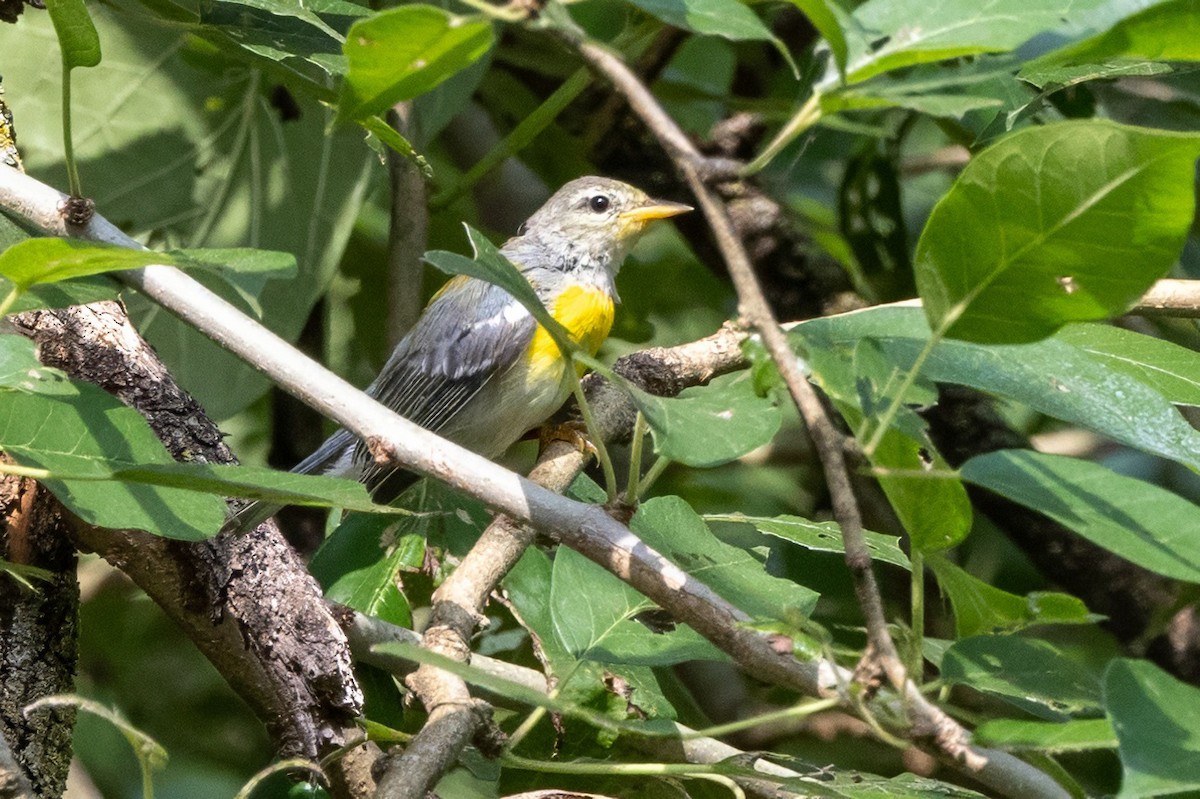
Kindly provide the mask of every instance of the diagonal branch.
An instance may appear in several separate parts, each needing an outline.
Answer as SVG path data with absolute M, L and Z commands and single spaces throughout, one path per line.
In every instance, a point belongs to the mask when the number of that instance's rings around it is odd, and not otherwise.
M 658 139 L 693 192 L 710 225 L 737 291 L 742 317 L 761 336 L 811 434 L 825 472 L 836 520 L 842 528 L 846 560 L 854 581 L 856 595 L 867 626 L 869 643 L 864 665 L 869 669 L 881 668 L 906 702 L 912 722 L 907 734 L 913 740 L 934 748 L 935 752 L 991 786 L 1009 795 L 1030 796 L 1031 787 L 1023 782 L 1031 777 L 1040 783 L 1038 795 L 1065 796 L 1063 789 L 1046 775 L 1029 774 L 1026 767 L 1019 785 L 988 769 L 989 760 L 971 745 L 969 733 L 926 698 L 908 676 L 890 635 L 863 532 L 861 517 L 845 461 L 842 439 L 808 381 L 760 289 L 750 259 L 736 233 L 724 203 L 705 184 L 712 169 L 706 169 L 706 161 L 636 75 L 618 57 L 597 44 L 559 33 L 593 70 L 610 82 Z

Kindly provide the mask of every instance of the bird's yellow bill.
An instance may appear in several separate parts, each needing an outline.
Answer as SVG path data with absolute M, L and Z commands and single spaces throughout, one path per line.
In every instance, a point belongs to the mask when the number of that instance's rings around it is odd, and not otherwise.
M 667 218 L 694 210 L 691 206 L 675 202 L 651 199 L 642 205 L 620 213 L 619 217 L 622 221 L 646 223 L 652 220 Z

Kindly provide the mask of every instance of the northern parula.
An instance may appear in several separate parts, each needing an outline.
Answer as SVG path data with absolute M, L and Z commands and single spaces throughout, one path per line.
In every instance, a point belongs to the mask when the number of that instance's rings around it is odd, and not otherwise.
M 366 392 L 402 416 L 484 456 L 494 458 L 561 407 L 573 387 L 567 363 L 555 342 L 516 299 L 499 287 L 479 279 L 461 276 L 452 278 L 431 300 L 413 328 L 397 345 L 379 375 Z M 627 252 L 651 221 L 693 210 L 687 205 L 652 199 L 636 187 L 603 177 L 583 177 L 563 185 L 499 250 L 520 269 L 552 316 L 587 353 L 594 355 L 610 332 L 617 298 L 614 279 Z M 341 428 L 292 471 L 354 477 L 374 491 L 397 469 L 378 465 L 353 433 Z M 279 509 L 253 505 L 238 512 L 235 526 L 244 530 Z

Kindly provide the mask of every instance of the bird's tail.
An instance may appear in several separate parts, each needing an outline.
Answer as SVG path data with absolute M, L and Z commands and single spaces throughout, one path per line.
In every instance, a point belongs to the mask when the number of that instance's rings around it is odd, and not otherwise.
M 350 471 L 350 458 L 357 440 L 353 435 L 344 429 L 339 429 L 322 444 L 319 448 L 291 470 L 294 474 L 321 474 L 344 475 Z M 254 529 L 282 509 L 285 505 L 263 501 L 252 501 L 240 507 L 235 503 L 230 506 L 231 512 L 220 532 L 240 534 Z

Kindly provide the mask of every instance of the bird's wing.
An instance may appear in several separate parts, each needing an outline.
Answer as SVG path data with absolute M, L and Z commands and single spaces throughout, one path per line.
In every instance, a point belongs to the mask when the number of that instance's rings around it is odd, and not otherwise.
M 536 329 L 536 322 L 524 307 L 502 289 L 480 280 L 461 277 L 452 280 L 432 301 L 415 328 L 397 348 L 368 393 L 409 420 L 435 432 L 443 428 L 488 382 L 514 365 L 527 351 Z

